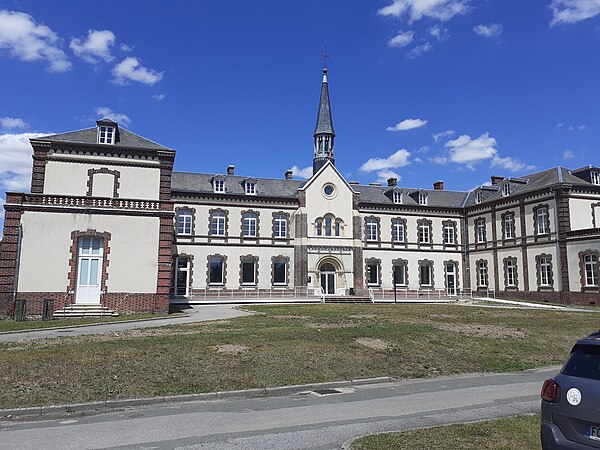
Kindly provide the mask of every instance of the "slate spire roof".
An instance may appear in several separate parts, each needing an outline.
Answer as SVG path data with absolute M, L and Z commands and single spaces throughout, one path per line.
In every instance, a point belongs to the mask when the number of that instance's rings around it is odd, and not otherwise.
M 319 104 L 317 121 L 314 133 L 314 137 L 318 134 L 330 134 L 335 136 L 335 131 L 334 133 L 332 118 L 327 79 L 327 69 L 326 66 L 323 70 L 323 78 Z

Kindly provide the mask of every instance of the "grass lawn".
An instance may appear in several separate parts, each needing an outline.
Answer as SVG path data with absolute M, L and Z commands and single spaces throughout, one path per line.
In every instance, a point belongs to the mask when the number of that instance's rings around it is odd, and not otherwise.
M 0 320 L 0 332 L 15 331 L 44 328 L 62 327 L 76 325 L 82 325 L 102 323 L 115 322 L 130 320 L 136 320 L 152 318 L 162 318 L 171 317 L 167 314 L 124 314 L 114 317 L 99 317 L 77 318 L 70 318 L 50 320 L 45 321 L 34 319 L 32 320 L 28 319 L 22 322 L 16 322 L 13 320 Z
M 458 450 L 519 450 L 540 448 L 539 429 L 540 425 L 539 416 L 522 416 L 468 424 L 455 425 L 369 436 L 357 440 L 351 445 L 351 450 L 391 450 L 395 449 L 410 450 L 427 450 L 439 448 Z
M 400 378 L 418 378 L 461 373 L 511 371 L 562 363 L 576 339 L 598 329 L 600 316 L 591 313 L 481 308 L 456 305 L 293 305 L 289 306 L 258 306 L 251 308 L 261 314 L 229 320 L 125 331 L 91 336 L 78 336 L 0 344 L 0 407 L 10 407 L 203 392 L 385 376 Z

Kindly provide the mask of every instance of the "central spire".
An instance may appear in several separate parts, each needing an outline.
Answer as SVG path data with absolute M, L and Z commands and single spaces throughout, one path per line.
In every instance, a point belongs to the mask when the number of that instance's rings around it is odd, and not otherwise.
M 328 161 L 335 163 L 333 150 L 335 133 L 333 128 L 333 124 L 331 110 L 328 87 L 327 75 L 328 71 L 326 65 L 323 69 L 323 77 L 318 112 L 317 121 L 314 133 L 314 147 L 313 170 L 313 175 Z M 327 55 L 325 51 L 324 56 L 326 64 Z

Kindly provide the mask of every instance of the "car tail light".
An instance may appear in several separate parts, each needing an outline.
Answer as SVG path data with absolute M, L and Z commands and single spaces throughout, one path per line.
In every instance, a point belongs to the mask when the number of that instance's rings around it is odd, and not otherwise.
M 552 379 L 547 379 L 544 383 L 541 392 L 541 398 L 545 401 L 552 402 L 556 402 L 559 396 L 559 385 Z

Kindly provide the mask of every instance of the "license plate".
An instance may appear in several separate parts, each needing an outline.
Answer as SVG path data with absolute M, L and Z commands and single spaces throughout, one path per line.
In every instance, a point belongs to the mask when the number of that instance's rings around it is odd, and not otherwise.
M 600 427 L 596 426 L 590 426 L 589 434 L 588 438 L 596 440 L 600 441 Z

